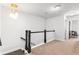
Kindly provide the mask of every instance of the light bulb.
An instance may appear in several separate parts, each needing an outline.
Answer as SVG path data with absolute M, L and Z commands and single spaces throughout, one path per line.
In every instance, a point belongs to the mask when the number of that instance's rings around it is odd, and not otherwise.
M 18 15 L 18 13 L 17 12 L 13 13 L 11 12 L 9 16 L 14 19 L 17 19 Z
M 50 11 L 55 11 L 57 9 L 54 7 L 50 7 Z

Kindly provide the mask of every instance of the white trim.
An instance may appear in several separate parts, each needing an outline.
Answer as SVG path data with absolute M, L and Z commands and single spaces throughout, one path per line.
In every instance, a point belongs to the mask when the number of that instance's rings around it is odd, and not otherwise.
M 39 44 L 35 46 L 32 47 L 32 49 L 42 45 L 46 43 L 42 43 L 40 44 Z M 51 42 L 52 40 L 53 42 L 52 38 L 51 40 L 48 40 L 47 43 Z M 62 41 L 66 41 L 64 40 L 59 40 Z M 54 40 L 56 40 L 55 38 Z
M 59 40 L 62 41 L 66 41 L 64 38 L 63 40 Z
M 28 51 L 23 48 L 17 47 L 19 48 L 16 48 L 6 51 L 2 53 L 0 53 L 1 55 L 9 53 L 17 50 L 20 49 L 24 50 L 26 55 L 31 55 L 27 52 Z M 41 43 L 37 45 L 32 47 L 32 49 L 42 45 L 46 43 Z M 51 40 L 48 40 L 47 43 L 51 42 L 52 40 L 53 42 L 52 38 Z M 66 41 L 64 40 L 59 40 L 62 41 Z M 54 40 L 56 40 L 55 38 Z
M 0 54 L 4 54 L 12 52 L 17 50 L 21 48 L 18 48 L 20 47 L 12 49 L 6 51 Z
M 32 47 L 32 49 L 42 45 L 46 43 L 41 43 L 37 45 Z M 47 43 L 53 41 L 53 40 L 48 40 Z M 55 39 L 54 39 L 55 40 Z
M 47 41 L 47 43 L 52 41 L 57 39 L 51 39 Z
M 32 49 L 42 45 L 46 43 L 41 43 L 37 45 L 32 47 Z
M 28 54 L 26 50 L 23 48 L 18 48 L 20 47 L 16 48 L 6 51 L 2 53 L 1 54 L 1 55 L 9 53 L 15 51 L 19 49 L 24 50 L 26 54 Z
M 13 48 L 15 49 L 8 50 L 2 53 L 0 53 L 1 55 L 9 53 L 17 50 L 20 49 L 24 50 L 26 55 L 29 55 L 29 53 L 27 52 L 28 51 L 23 48 L 17 47 L 19 48 Z M 41 43 L 37 45 L 32 47 L 32 49 L 42 45 L 46 43 Z M 47 43 L 51 41 L 53 40 L 49 40 Z
M 50 42 L 54 40 L 59 40 L 57 39 L 51 39 L 46 42 Z M 65 41 L 65 39 L 61 40 L 58 41 Z

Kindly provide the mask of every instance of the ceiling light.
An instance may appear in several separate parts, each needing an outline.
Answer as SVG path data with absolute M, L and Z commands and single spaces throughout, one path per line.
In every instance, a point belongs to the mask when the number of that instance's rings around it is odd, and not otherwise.
M 50 7 L 50 11 L 55 11 L 57 9 L 54 7 Z
M 50 11 L 57 11 L 61 9 L 61 5 L 55 5 L 57 6 L 50 7 Z
M 17 19 L 18 17 L 18 13 L 16 12 L 14 13 L 10 13 L 9 16 L 14 19 Z
M 10 12 L 9 16 L 14 19 L 17 19 L 18 15 L 18 5 L 14 3 L 13 3 L 11 4 L 10 5 Z
M 11 5 L 10 3 L 10 8 L 13 9 L 17 9 L 18 7 L 18 5 L 14 3 L 12 3 Z

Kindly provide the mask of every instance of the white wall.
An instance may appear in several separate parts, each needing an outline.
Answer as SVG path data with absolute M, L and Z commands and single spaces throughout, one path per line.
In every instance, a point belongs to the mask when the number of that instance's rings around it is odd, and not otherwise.
M 2 11 L 1 13 L 1 6 L 0 9 L 0 38 L 1 36 L 1 19 L 2 19 L 1 15 Z
M 2 16 L 3 16 L 1 20 L 2 22 L 1 21 L 2 25 L 2 28 L 1 26 L 2 32 L 1 36 L 2 40 L 2 44 L 3 43 L 2 47 L 0 51 L 2 52 L 12 49 L 19 47 L 24 48 L 25 44 L 25 42 L 19 38 L 21 37 L 25 37 L 25 30 L 29 29 L 33 31 L 43 30 L 44 28 L 44 19 L 42 19 L 42 18 L 30 15 L 28 15 L 28 14 L 23 12 L 19 12 L 19 15 L 17 19 L 13 19 L 9 17 L 9 10 L 7 8 L 3 8 L 2 11 Z M 40 38 L 41 35 L 41 37 L 42 39 L 42 35 L 40 33 L 40 36 L 38 36 L 33 37 L 33 39 L 34 43 L 35 41 L 36 43 L 36 39 L 34 39 L 34 38 L 39 37 Z M 38 38 L 37 40 L 40 41 L 40 44 L 42 42 L 42 40 L 41 42 Z M 35 35 L 37 35 L 36 33 Z
M 2 7 L 0 5 L 0 38 L 2 43 L 1 34 L 1 25 L 2 13 L 2 8 L 1 10 Z M 0 46 L 0 54 L 1 52 L 2 46 Z
M 79 21 L 78 20 L 74 20 L 73 22 L 72 20 L 72 30 L 74 31 L 78 31 L 78 27 L 79 27 L 78 25 Z
M 6 8 L 2 7 L 2 12 L 1 27 L 1 31 L 2 29 L 1 33 L 2 31 L 1 36 L 2 42 L 2 46 L 0 50 L 1 52 L 5 52 L 5 51 L 19 47 L 24 48 L 25 44 L 25 42 L 19 38 L 21 37 L 25 37 L 25 30 L 28 30 L 26 29 L 34 31 L 39 31 L 44 30 L 45 26 L 44 27 L 45 23 L 45 19 L 35 16 L 28 14 L 24 12 L 19 12 L 19 15 L 17 19 L 13 19 L 9 17 L 9 14 L 10 10 L 9 12 L 8 8 Z M 64 16 L 58 16 L 60 17 L 50 18 L 52 19 L 47 19 L 46 25 L 46 29 L 49 30 L 56 30 L 56 33 L 52 32 L 53 33 L 47 33 L 47 38 L 48 40 L 53 39 L 53 40 L 56 39 L 62 39 L 63 41 L 64 37 Z M 32 43 L 38 44 L 43 42 L 43 35 L 45 34 L 33 34 L 31 40 L 32 38 Z
M 60 16 L 48 19 L 47 22 L 47 30 L 56 30 L 55 35 L 56 39 L 61 40 L 63 40 L 65 37 L 65 29 L 64 20 L 64 16 L 62 15 Z

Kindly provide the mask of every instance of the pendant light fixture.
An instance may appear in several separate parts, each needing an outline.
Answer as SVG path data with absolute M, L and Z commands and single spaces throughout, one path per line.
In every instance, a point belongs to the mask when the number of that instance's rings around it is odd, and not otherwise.
M 14 3 L 13 3 L 11 4 L 10 5 L 10 12 L 9 16 L 14 19 L 17 19 L 18 15 L 18 5 Z

